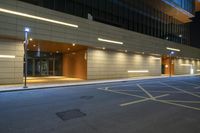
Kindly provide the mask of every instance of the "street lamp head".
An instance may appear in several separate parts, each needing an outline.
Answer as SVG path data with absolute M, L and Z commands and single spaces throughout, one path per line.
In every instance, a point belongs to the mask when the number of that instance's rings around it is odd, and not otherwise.
M 182 34 L 180 34 L 179 37 L 182 38 Z
M 173 55 L 174 53 L 174 51 L 171 51 L 170 54 Z
M 24 31 L 26 32 L 30 32 L 30 28 L 26 27 L 25 27 Z

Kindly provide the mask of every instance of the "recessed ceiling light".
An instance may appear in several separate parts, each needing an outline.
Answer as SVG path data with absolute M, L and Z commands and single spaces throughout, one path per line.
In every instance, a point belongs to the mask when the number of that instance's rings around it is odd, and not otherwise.
M 73 43 L 72 46 L 75 46 L 77 44 Z
M 34 47 L 36 47 L 35 43 L 33 46 Z

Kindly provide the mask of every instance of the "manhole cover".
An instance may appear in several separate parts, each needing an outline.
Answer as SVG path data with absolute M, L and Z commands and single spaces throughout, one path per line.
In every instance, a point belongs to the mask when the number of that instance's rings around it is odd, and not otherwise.
M 63 111 L 65 112 L 60 112 L 56 113 L 57 116 L 64 121 L 70 120 L 73 119 L 83 117 L 87 115 L 79 110 L 81 109 L 72 109 L 74 110 Z
M 91 99 L 95 97 L 93 96 L 81 96 L 80 99 L 90 100 Z

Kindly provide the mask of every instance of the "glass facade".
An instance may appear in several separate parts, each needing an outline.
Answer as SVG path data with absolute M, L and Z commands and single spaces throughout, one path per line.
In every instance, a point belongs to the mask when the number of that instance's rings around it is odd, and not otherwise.
M 30 3 L 47 8 L 77 16 L 88 19 L 88 14 L 92 15 L 93 20 L 96 21 L 107 24 L 122 28 L 129 30 L 156 37 L 179 43 L 190 44 L 189 26 L 177 20 L 171 16 L 169 16 L 146 3 L 145 0 L 20 0 L 22 1 Z M 178 4 L 180 4 L 179 0 L 173 0 Z M 187 0 L 181 0 L 185 2 Z M 189 3 L 192 0 L 188 0 Z
M 195 6 L 194 8 L 195 4 L 195 0 L 164 0 L 162 1 L 167 1 L 179 7 L 180 7 L 185 10 L 193 14 L 194 12 Z

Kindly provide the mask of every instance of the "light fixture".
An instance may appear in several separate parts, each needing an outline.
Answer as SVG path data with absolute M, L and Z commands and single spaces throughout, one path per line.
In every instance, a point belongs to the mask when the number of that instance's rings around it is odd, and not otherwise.
M 179 37 L 182 38 L 182 34 L 180 34 Z
M 69 51 L 70 49 L 71 48 L 66 49 Z
M 30 32 L 30 28 L 29 27 L 26 27 L 24 29 L 25 32 Z M 0 8 L 1 9 L 1 8 Z M 1 10 L 0 10 L 1 11 Z
M 182 50 L 178 49 L 169 47 L 166 47 L 167 50 L 170 50 L 180 52 Z
M 155 60 L 160 60 L 162 58 L 156 57 L 150 57 Z
M 31 39 L 30 37 L 29 41 L 33 41 L 32 37 Z
M 125 50 L 125 54 L 126 53 L 129 51 Z
M 10 14 L 24 17 L 29 18 L 30 18 L 43 21 L 53 23 L 62 25 L 66 26 L 75 27 L 73 28 L 78 28 L 78 25 L 67 23 L 60 21 L 55 20 L 42 17 L 28 14 L 20 12 L 15 11 L 2 8 L 0 8 L 0 12 L 2 12 Z
M 59 53 L 59 51 L 56 51 L 56 53 Z
M 33 46 L 34 47 L 36 47 L 35 43 Z
M 148 70 L 128 70 L 128 73 L 148 73 L 150 71 Z
M 13 55 L 0 55 L 0 58 L 15 58 L 15 56 Z
M 200 69 L 198 69 L 197 72 L 200 72 Z
M 101 49 L 105 50 L 107 48 L 104 47 Z
M 192 66 L 192 64 L 179 64 L 182 66 Z
M 123 45 L 123 42 L 122 42 L 111 40 L 100 38 L 98 38 L 98 41 L 106 42 L 111 43 Z
M 73 43 L 72 46 L 75 46 L 77 44 Z

